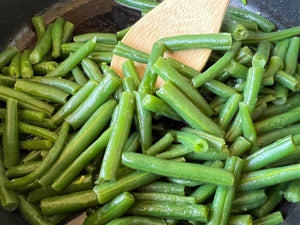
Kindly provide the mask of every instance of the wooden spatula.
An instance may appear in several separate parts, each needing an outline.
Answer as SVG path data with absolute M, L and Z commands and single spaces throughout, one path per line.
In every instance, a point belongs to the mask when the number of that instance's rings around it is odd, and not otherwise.
M 161 38 L 184 34 L 195 34 L 218 33 L 222 24 L 222 21 L 229 3 L 229 0 L 165 0 L 139 20 L 129 31 L 122 40 L 123 43 L 132 47 L 148 53 L 150 53 L 153 43 Z M 202 49 L 198 49 L 196 50 L 188 50 L 172 52 L 166 52 L 165 57 L 169 56 L 200 71 L 204 66 L 212 50 Z M 119 75 L 123 77 L 122 70 L 122 66 L 126 59 L 122 57 L 114 55 L 112 61 L 111 66 Z M 135 63 L 139 75 L 142 76 L 146 65 L 139 63 Z M 156 85 L 159 88 L 164 82 L 159 76 Z

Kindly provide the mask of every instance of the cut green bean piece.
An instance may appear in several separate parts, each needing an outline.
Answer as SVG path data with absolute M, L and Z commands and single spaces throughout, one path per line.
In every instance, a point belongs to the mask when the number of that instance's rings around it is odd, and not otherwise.
M 236 156 L 241 157 L 244 153 L 250 149 L 251 145 L 251 143 L 243 137 L 241 136 L 240 136 L 230 145 L 229 149 L 230 153 L 232 156 Z
M 123 224 L 130 225 L 141 225 L 139 224 L 148 225 L 168 225 L 165 221 L 164 219 L 157 218 L 153 217 L 137 216 L 127 216 L 119 218 L 113 220 L 106 224 L 109 225 L 125 225 Z
M 64 24 L 63 29 L 63 33 L 61 43 L 63 44 L 71 41 L 74 31 L 74 24 L 68 21 L 65 21 Z
M 135 103 L 133 94 L 128 92 L 123 92 L 119 103 L 118 110 L 118 117 L 114 123 L 112 133 L 106 148 L 103 160 L 99 174 L 99 176 L 105 180 L 116 180 L 117 171 L 121 163 L 121 155 L 124 149 L 126 140 L 128 137 L 131 125 L 133 114 Z
M 85 220 L 83 224 L 84 225 L 104 225 L 115 218 L 117 218 L 123 215 L 131 206 L 134 203 L 135 199 L 133 195 L 128 192 L 124 192 L 116 197 L 108 203 L 104 205 L 104 206 L 100 208 L 94 213 L 88 216 Z
M 276 42 L 273 52 L 273 55 L 276 56 L 280 57 L 281 61 L 284 62 L 285 56 L 289 46 L 290 40 L 291 39 L 286 39 Z
M 294 92 L 294 91 L 299 90 L 299 81 L 293 76 L 283 71 L 277 71 L 277 72 L 274 77 L 275 81 L 280 84 L 284 87 L 285 87 Z
M 5 171 L 6 176 L 10 179 L 12 178 L 21 177 L 26 175 L 31 172 L 36 168 L 41 165 L 42 162 L 40 161 L 34 161 L 32 162 L 24 163 L 11 167 Z
M 35 75 L 44 75 L 55 69 L 58 65 L 58 63 L 54 61 L 43 61 L 45 62 L 36 63 L 38 64 L 33 65 L 33 70 Z
M 223 32 L 227 32 L 232 34 L 232 36 L 236 41 L 240 41 L 244 39 L 248 36 L 248 31 L 246 27 L 242 24 L 237 22 L 237 21 L 230 19 L 229 19 L 225 17 L 223 21 L 221 29 Z
M 7 48 L 3 51 L 0 53 L 0 69 L 1 69 L 9 63 L 13 57 L 19 53 L 18 49 L 15 47 L 9 47 Z
M 32 23 L 35 29 L 35 32 L 37 33 L 37 37 L 39 41 L 40 40 L 46 31 L 46 26 L 44 20 L 41 16 L 35 16 L 31 18 L 32 22 Z
M 118 55 L 128 59 L 130 59 L 137 62 L 144 63 L 144 64 L 148 63 L 149 54 L 133 48 L 119 41 L 115 48 L 114 47 L 113 53 L 116 55 Z
M 181 184 L 172 183 L 160 181 L 155 181 L 155 182 L 148 184 L 137 189 L 137 191 L 142 192 L 153 193 L 163 193 L 176 195 L 180 196 L 184 196 L 185 194 L 185 186 Z
M 286 189 L 284 193 L 284 197 L 287 201 L 295 203 L 298 202 L 300 202 L 300 193 L 298 188 L 300 183 L 300 179 L 298 179 L 293 181 L 289 184 L 289 185 L 287 189 Z
M 94 38 L 87 42 L 75 52 L 62 62 L 53 70 L 46 74 L 46 77 L 60 77 L 64 76 L 80 63 L 80 61 L 90 54 L 93 49 L 94 48 L 96 43 L 96 39 Z
M 46 150 L 51 148 L 53 146 L 53 142 L 49 140 L 27 140 L 23 141 L 20 141 L 20 147 L 21 149 L 32 150 L 37 150 L 42 149 Z
M 231 186 L 233 183 L 233 175 L 225 170 L 218 168 L 214 168 L 198 164 L 177 162 L 161 159 L 151 156 L 144 155 L 137 153 L 122 153 L 122 164 L 129 167 L 142 170 L 151 172 L 157 174 L 166 176 L 171 177 L 183 178 L 196 181 L 201 181 L 211 183 L 227 185 Z M 195 173 L 191 172 L 194 170 L 199 172 L 201 170 L 203 173 L 200 174 L 196 172 Z M 209 174 L 214 173 L 215 175 L 211 175 Z
M 155 155 L 165 150 L 174 140 L 173 134 L 168 132 L 160 139 L 154 144 L 149 148 L 146 151 L 145 149 L 145 154 L 150 155 Z
M 85 74 L 90 78 L 88 79 L 93 79 L 98 82 L 100 82 L 103 77 L 103 75 L 100 70 L 97 64 L 90 59 L 86 58 L 81 61 L 81 65 Z
M 64 28 L 64 20 L 62 17 L 58 17 L 54 23 L 53 22 L 52 35 L 52 57 L 56 58 L 60 56 L 61 52 L 61 48 L 63 32 Z
M 74 42 L 86 42 L 94 38 L 96 38 L 95 39 L 97 43 L 110 44 L 116 44 L 117 42 L 116 35 L 112 33 L 88 33 L 79 35 L 73 37 Z
M 298 58 L 300 45 L 300 38 L 298 37 L 293 37 L 292 39 L 291 37 L 290 43 L 285 56 L 284 60 L 285 64 L 284 71 L 292 75 L 296 72 L 296 67 L 298 62 Z
M 185 146 L 181 144 L 172 144 L 164 152 L 154 155 L 158 158 L 167 159 L 169 159 L 177 157 L 182 156 L 189 153 L 195 151 L 192 149 L 188 148 Z
M 278 211 L 273 213 L 272 213 L 268 215 L 255 220 L 253 222 L 254 225 L 273 225 L 280 224 L 284 220 L 282 215 L 280 211 Z
M 257 50 L 252 59 L 252 64 L 253 66 L 257 66 L 264 67 L 268 61 L 269 59 L 271 43 L 268 41 L 264 40 L 258 44 Z
M 20 158 L 19 145 L 18 118 L 18 114 L 17 109 L 18 111 L 17 101 L 14 99 L 9 98 L 6 104 L 6 114 L 4 128 L 4 132 L 2 137 L 3 151 L 3 163 L 6 168 L 8 168 L 12 166 L 16 166 L 19 162 Z
M 19 53 L 13 57 L 9 65 L 8 71 L 10 76 L 17 78 L 19 78 L 21 76 L 21 72 L 20 63 L 22 54 L 20 53 Z
M 82 86 L 88 82 L 88 79 L 87 78 L 78 66 L 76 67 L 75 68 L 71 70 L 71 72 L 74 78 L 75 82 Z
M 31 78 L 33 75 L 33 69 L 29 59 L 29 56 L 31 52 L 30 50 L 26 49 L 22 54 L 20 61 L 20 71 L 21 77 L 26 79 L 27 78 Z

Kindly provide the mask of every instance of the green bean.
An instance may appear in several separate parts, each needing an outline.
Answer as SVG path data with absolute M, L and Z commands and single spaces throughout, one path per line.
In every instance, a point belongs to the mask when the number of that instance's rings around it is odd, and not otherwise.
M 147 95 L 143 92 L 134 92 L 136 99 L 136 112 L 138 123 L 138 129 L 140 133 L 140 139 L 142 151 L 143 153 L 147 149 L 152 145 L 152 115 L 151 111 L 146 110 L 142 105 L 142 102 L 143 98 Z
M 174 141 L 174 137 L 173 137 L 172 133 L 168 132 L 160 139 L 154 144 L 152 146 L 145 150 L 145 154 L 150 155 L 155 155 L 163 151 Z
M 76 129 L 85 123 L 89 118 L 101 105 L 107 101 L 107 100 L 120 84 L 120 80 L 111 76 L 112 75 L 106 75 L 101 81 L 91 92 L 85 100 L 77 107 L 75 111 L 70 114 L 65 120 L 72 125 L 73 128 Z
M 272 144 L 269 145 L 262 148 L 250 155 L 245 158 L 245 165 L 243 170 L 246 171 L 252 171 L 257 170 L 273 162 L 290 154 L 296 150 L 296 148 L 292 138 L 292 136 L 287 136 L 287 137 L 280 139 Z
M 240 102 L 239 105 L 239 110 L 241 121 L 242 128 L 243 132 L 243 136 L 251 143 L 251 147 L 250 149 L 251 153 L 255 152 L 259 149 L 258 144 L 256 131 L 253 124 L 249 110 L 249 108 L 244 102 Z
M 117 3 L 121 4 L 134 9 L 138 10 L 149 9 L 149 10 L 155 7 L 160 3 L 158 2 L 157 2 L 149 0 L 117 0 Z
M 94 52 L 93 54 L 93 52 L 87 57 L 98 63 L 103 63 L 103 62 L 107 63 L 111 63 L 113 55 L 113 53 L 111 52 Z
M 248 31 L 246 27 L 242 24 L 241 24 L 234 20 L 230 19 L 229 19 L 225 17 L 222 23 L 221 29 L 223 32 L 227 32 L 232 34 L 232 36 L 236 41 L 240 41 L 244 39 L 248 36 Z
M 232 45 L 231 49 L 224 54 L 219 60 L 205 71 L 201 73 L 197 76 L 192 79 L 192 84 L 193 82 L 194 87 L 198 88 L 199 87 L 209 80 L 214 78 L 217 74 L 225 68 L 234 57 L 239 50 L 241 46 L 241 43 L 239 42 L 234 42 Z
M 137 188 L 150 183 L 159 178 L 160 176 L 155 174 L 144 172 L 139 172 L 135 171 L 124 175 L 120 177 L 115 181 L 107 181 L 103 183 L 96 185 L 93 189 L 93 190 L 97 196 L 98 201 L 101 205 L 109 201 L 118 195 L 124 192 L 133 190 Z
M 53 22 L 52 35 L 52 57 L 56 58 L 60 56 L 61 52 L 62 36 L 63 36 L 64 26 L 64 20 L 62 17 L 58 17 L 54 23 Z
M 264 189 L 261 189 L 252 191 L 238 193 L 236 194 L 236 198 L 234 199 L 231 211 L 232 214 L 239 214 L 244 213 L 248 211 L 252 210 L 262 205 L 267 201 L 267 197 Z
M 94 181 L 91 174 L 84 174 L 86 175 L 81 175 L 75 179 L 74 179 L 72 183 L 67 186 L 63 191 L 58 192 L 52 189 L 50 186 L 46 187 L 39 187 L 35 189 L 30 191 L 28 194 L 28 200 L 33 203 L 36 203 L 45 198 L 61 195 L 69 194 L 73 192 L 77 192 L 89 190 L 94 186 Z
M 22 54 L 20 53 L 19 53 L 15 55 L 12 59 L 9 65 L 9 70 L 8 68 L 9 74 L 9 75 L 13 77 L 18 78 L 21 76 L 20 63 Z
M 276 115 L 254 123 L 255 128 L 258 134 L 262 134 L 270 131 L 277 128 L 281 128 L 294 123 L 298 121 L 298 112 L 300 109 L 300 107 L 296 107 L 286 112 Z
M 104 205 L 104 206 L 100 208 L 94 213 L 90 215 L 85 219 L 83 224 L 86 225 L 90 224 L 97 225 L 107 224 L 110 221 L 123 215 L 131 206 L 134 203 L 135 199 L 133 195 L 128 192 L 124 192 L 116 197 L 108 203 Z
M 53 183 L 51 186 L 54 190 L 59 191 L 61 191 L 76 177 L 92 159 L 96 157 L 100 152 L 104 150 L 107 145 L 110 136 L 112 132 L 112 128 L 109 128 L 91 145 L 72 162 L 59 176 Z
M 126 140 L 128 137 L 131 126 L 135 102 L 134 101 L 134 94 L 127 92 L 123 92 L 119 103 L 118 110 L 118 117 L 115 122 L 113 128 L 111 136 L 107 145 L 99 175 L 102 178 L 106 180 L 116 180 L 117 171 L 121 163 L 121 155 L 124 149 Z
M 243 214 L 245 215 L 230 215 L 229 221 L 229 225 L 251 225 L 252 223 L 252 219 L 251 215 L 247 214 Z
M 7 47 L 5 50 L 0 53 L 0 69 L 4 69 L 2 68 L 7 65 L 19 52 L 17 48 L 15 47 Z
M 251 145 L 251 143 L 243 137 L 241 136 L 240 136 L 230 145 L 229 149 L 230 153 L 232 156 L 236 156 L 241 157 L 244 153 L 250 149 Z
M 250 44 L 257 43 L 264 40 L 273 41 L 278 41 L 295 36 L 300 34 L 300 26 L 295 26 L 297 27 L 290 28 L 283 30 L 278 31 L 269 33 L 259 33 L 261 32 L 254 33 L 250 33 L 248 37 L 244 40 L 243 39 L 243 44 Z
M 203 203 L 210 197 L 214 194 L 217 188 L 217 185 L 211 184 L 204 184 L 200 186 L 197 189 L 191 193 L 190 196 L 191 197 L 195 198 L 195 200 L 197 204 L 201 204 Z
M 229 185 L 229 186 L 233 184 L 233 178 L 232 174 L 222 169 L 209 167 L 198 164 L 186 163 L 176 162 L 168 160 L 161 159 L 151 156 L 144 155 L 136 153 L 122 153 L 122 164 L 129 167 L 146 171 L 151 171 L 153 173 L 166 176 L 173 177 L 189 179 L 190 180 L 201 181 L 218 184 Z M 193 170 L 202 171 L 202 174 L 197 173 L 197 176 L 192 172 Z M 213 177 L 209 174 L 214 173 L 214 172 L 218 174 L 217 176 L 214 175 L 213 179 L 207 179 Z
M 184 196 L 185 194 L 185 186 L 181 184 L 172 183 L 160 181 L 156 181 L 141 187 L 136 190 L 140 192 L 153 193 L 163 193 L 176 195 L 180 196 Z
M 140 78 L 137 72 L 133 61 L 129 59 L 125 61 L 122 66 L 122 71 L 124 75 L 125 79 L 127 77 L 131 77 L 133 78 L 136 85 L 137 87 L 138 85 L 139 87 L 140 81 L 141 83 Z
M 132 133 L 127 140 L 125 144 L 124 151 L 125 152 L 137 152 L 140 147 L 139 137 L 139 133 L 136 131 Z
M 47 118 L 46 118 L 42 121 L 30 120 L 24 121 L 27 123 L 31 125 L 38 126 L 36 127 L 46 128 L 52 130 L 58 129 L 57 128 L 57 127 L 53 122 L 51 119 Z
M 161 42 L 166 46 L 168 50 L 174 51 L 190 49 L 202 49 L 223 50 L 228 50 L 231 48 L 232 42 L 231 34 L 227 33 L 220 33 L 216 34 L 201 34 L 183 35 L 168 37 L 160 39 L 159 42 Z
M 248 71 L 248 68 L 242 64 L 235 61 L 232 61 L 223 69 L 232 76 L 236 78 L 240 78 L 244 80 L 246 80 L 247 75 Z
M 129 26 L 117 32 L 116 31 L 117 40 L 119 41 L 123 39 L 123 38 L 132 27 L 132 26 L 133 25 Z
M 281 105 L 286 103 L 288 96 L 288 89 L 279 83 L 275 83 L 274 94 L 274 95 L 276 99 L 272 102 L 276 105 Z
M 135 82 L 133 77 L 125 77 L 122 81 L 122 86 L 124 91 L 125 89 L 125 91 L 133 93 L 133 92 L 138 90 L 138 87 Z
M 47 140 L 26 140 L 22 141 L 22 140 L 18 143 L 20 143 L 20 149 L 33 150 L 37 150 L 42 149 L 46 150 L 50 149 L 53 145 L 53 142 L 49 140 L 45 139 Z
M 81 61 L 81 65 L 84 72 L 87 76 L 89 79 L 93 79 L 97 81 L 98 82 L 100 82 L 103 77 L 103 75 L 100 70 L 97 64 L 90 59 L 86 58 Z
M 253 222 L 254 225 L 272 225 L 279 224 L 284 220 L 280 211 L 277 211 L 268 215 L 255 220 Z
M 86 42 L 94 38 L 97 43 L 108 44 L 117 44 L 117 42 L 116 35 L 113 33 L 87 33 L 85 34 L 77 35 L 73 37 L 74 42 Z
M 253 55 L 252 51 L 251 50 L 248 46 L 245 46 L 241 48 L 238 52 L 235 58 L 236 61 L 241 64 L 245 65 L 251 61 L 252 61 Z
M 246 10 L 232 7 L 231 6 L 227 8 L 227 13 L 235 15 L 235 16 L 239 17 L 256 22 L 259 28 L 265 32 L 269 32 L 275 29 L 276 26 L 268 20 L 265 18 L 261 16 L 256 13 L 250 12 Z
M 85 124 L 81 128 L 66 146 L 63 151 L 63 152 L 52 166 L 38 181 L 42 186 L 46 186 L 50 185 L 61 172 L 64 169 L 79 155 L 94 141 L 101 131 L 105 126 L 109 120 L 114 109 L 116 105 L 116 100 L 109 100 L 96 110 Z
M 284 62 L 285 56 L 289 46 L 290 40 L 291 39 L 286 39 L 276 42 L 273 52 L 273 55 L 276 56 L 280 57 L 281 61 Z
M 287 201 L 295 203 L 295 202 L 299 202 L 300 200 L 300 194 L 298 189 L 300 181 L 300 179 L 296 179 L 298 180 L 293 180 L 288 186 L 287 188 L 284 192 L 284 197 Z
M 21 162 L 23 163 L 27 163 L 31 162 L 38 161 L 42 160 L 41 151 L 42 150 L 38 150 L 36 151 L 32 151 L 27 154 L 22 160 Z
M 242 100 L 242 96 L 240 94 L 236 93 L 229 97 L 228 99 L 223 107 L 220 112 L 218 117 L 218 121 L 220 126 L 225 131 L 234 117 L 238 109 L 238 105 L 241 100 Z
M 44 21 L 42 17 L 40 16 L 35 16 L 33 17 L 32 18 L 32 23 L 35 29 L 37 36 L 37 37 L 39 41 L 45 33 L 46 31 L 46 26 Z
M 97 85 L 96 81 L 90 80 L 81 88 L 68 100 L 66 104 L 65 104 L 53 115 L 51 119 L 56 125 L 61 123 L 64 119 L 76 110 L 80 105 L 91 93 Z
M 18 206 L 19 202 L 16 193 L 12 190 L 6 189 L 4 185 L 4 183 L 8 181 L 8 179 L 5 173 L 5 168 L 3 164 L 2 155 L 1 153 L 0 155 L 0 199 L 1 207 L 5 210 L 10 212 L 15 210 Z M 2 150 L 1 148 L 0 150 Z
M 75 52 L 62 62 L 53 70 L 46 74 L 46 77 L 60 77 L 64 76 L 80 63 L 80 61 L 86 57 L 88 55 L 89 55 L 95 46 L 96 42 L 96 40 L 97 39 L 93 38 L 82 46 Z
M 43 61 L 45 62 L 36 63 L 38 64 L 33 65 L 33 70 L 35 75 L 44 75 L 55 69 L 58 65 L 58 63 L 54 61 Z
M 5 171 L 6 176 L 10 179 L 12 178 L 21 177 L 26 175 L 31 172 L 37 167 L 40 165 L 41 165 L 41 161 L 32 161 L 34 162 L 30 162 L 21 164 L 11 167 Z
M 257 171 L 249 172 L 243 174 L 239 185 L 239 191 L 249 191 L 270 186 L 288 181 L 294 180 L 295 179 L 299 179 L 299 164 L 294 164 L 292 165 L 284 166 L 273 168 L 266 169 L 262 169 Z
M 273 85 L 274 83 L 274 76 L 281 68 L 282 70 L 283 65 L 282 60 L 277 56 L 272 56 L 270 59 L 267 69 L 264 74 L 262 81 L 262 85 Z
M 257 66 L 264 67 L 268 61 L 269 59 L 271 43 L 269 41 L 265 40 L 261 42 L 258 45 L 256 53 L 254 54 L 252 60 L 252 64 L 253 66 Z
M 73 53 L 81 47 L 81 46 L 85 44 L 82 42 L 73 42 L 69 43 L 65 43 L 61 45 L 62 52 L 66 54 Z M 93 53 L 98 52 L 110 52 L 114 50 L 115 44 L 106 44 L 96 43 L 96 44 L 93 50 L 92 51 Z
M 201 153 L 193 152 L 189 153 L 185 155 L 185 159 L 186 158 L 189 160 L 224 160 L 229 156 L 229 152 L 228 149 L 224 149 L 221 151 L 217 151 L 214 149 L 210 149 L 206 152 Z
M 37 42 L 34 48 L 29 57 L 29 59 L 32 64 L 36 64 L 42 61 L 42 60 L 47 54 L 50 50 L 52 45 L 52 29 L 53 25 L 51 24 L 47 26 L 46 32 L 42 35 L 41 39 Z
M 29 59 L 29 56 L 31 52 L 30 50 L 26 49 L 22 54 L 20 61 L 20 73 L 22 78 L 31 78 L 33 75 L 33 69 Z
M 40 205 L 43 215 L 47 216 L 71 212 L 75 212 L 82 209 L 89 207 L 98 205 L 97 197 L 95 193 L 91 190 L 75 192 L 69 194 L 57 196 L 49 197 L 41 200 L 41 204 Z
M 296 67 L 298 62 L 298 58 L 300 43 L 300 39 L 297 37 L 293 37 L 292 39 L 291 37 L 290 43 L 288 48 L 284 59 L 285 65 L 284 71 L 292 75 L 296 72 Z
M 194 128 L 213 134 L 217 136 L 223 136 L 223 130 L 216 124 L 212 121 L 195 106 L 178 88 L 174 86 L 171 82 L 167 81 L 157 93 L 157 95 L 165 101 L 186 121 Z
M 25 197 L 20 195 L 18 196 L 19 202 L 19 209 L 21 213 L 27 221 L 34 225 L 51 225 L 51 223 L 46 220 L 42 215 L 38 207 L 33 204 L 28 202 L 25 198 Z
M 256 23 L 256 22 L 236 16 L 227 12 L 225 15 L 225 19 L 230 20 L 232 20 L 240 24 L 241 24 L 249 30 L 252 31 L 258 31 L 258 27 Z
M 130 225 L 141 225 L 139 224 L 148 225 L 167 225 L 164 219 L 157 218 L 153 217 L 135 216 L 124 216 L 126 217 L 117 218 L 106 224 L 109 225 L 125 225 L 123 224 Z
M 16 78 L 10 76 L 2 75 L 0 73 L 0 85 L 3 86 L 1 85 L 13 88 L 16 81 Z
M 233 156 L 227 158 L 226 163 L 224 169 L 225 169 L 233 174 L 234 178 L 234 182 L 232 187 L 220 186 L 217 187 L 213 202 L 211 209 L 212 210 L 210 216 L 210 218 L 208 224 L 228 224 L 231 209 L 234 204 L 235 195 L 242 171 L 243 165 L 243 160 L 237 157 Z
M 36 76 L 32 78 L 28 81 L 35 82 L 51 86 L 56 88 L 60 90 L 68 93 L 74 95 L 79 89 L 80 87 L 81 86 L 76 83 L 72 81 L 66 79 L 53 77 L 42 77 Z
M 168 159 L 174 158 L 177 157 L 182 156 L 189 153 L 195 151 L 192 149 L 188 148 L 185 146 L 181 144 L 172 144 L 166 149 L 167 150 L 163 152 L 155 155 L 157 158 Z
M 236 90 L 221 82 L 213 79 L 207 82 L 202 86 L 206 89 L 212 93 L 213 93 L 222 97 L 227 98 L 228 98 L 237 93 Z
M 149 54 L 133 48 L 125 44 L 120 41 L 119 41 L 115 48 L 114 47 L 113 54 L 124 57 L 125 58 L 130 59 L 134 61 L 146 64 L 148 62 Z
M 69 125 L 68 123 L 64 123 L 61 129 L 58 137 L 53 147 L 47 155 L 43 161 L 42 164 L 33 171 L 24 177 L 13 179 L 6 183 L 5 186 L 8 188 L 12 188 L 12 189 L 20 187 L 29 184 L 29 183 L 34 181 L 40 177 L 45 173 L 46 173 L 48 169 L 52 166 L 61 153 L 64 147 L 64 142 L 65 144 L 69 131 Z
M 88 82 L 88 80 L 84 74 L 78 66 L 75 67 L 75 68 L 71 70 L 72 74 L 74 78 L 75 82 L 82 86 Z
M 20 155 L 19 150 L 19 141 L 18 124 L 17 101 L 14 99 L 8 99 L 6 106 L 6 114 L 4 126 L 4 132 L 2 137 L 3 151 L 3 163 L 6 168 L 17 165 L 19 162 Z
M 26 80 L 18 79 L 15 84 L 14 88 L 19 91 L 50 101 L 61 104 L 65 104 L 69 95 L 69 94 L 65 92 L 58 89 L 59 88 L 49 86 L 44 84 L 32 82 Z
M 184 219 L 203 222 L 207 222 L 208 220 L 208 209 L 206 206 L 193 204 L 194 205 L 179 205 L 170 203 L 166 203 L 162 204 L 159 202 L 135 202 L 132 206 L 128 211 L 128 213 L 140 216 L 151 216 L 163 218 L 178 219 Z
M 284 183 L 280 184 L 272 186 L 266 190 L 266 192 L 268 199 L 262 206 L 251 211 L 251 215 L 252 215 L 256 218 L 260 218 L 266 216 L 273 211 L 275 207 L 280 203 L 283 198 L 284 192 L 288 184 L 287 183 Z
M 285 87 L 294 92 L 295 90 L 299 89 L 299 81 L 293 76 L 283 71 L 277 71 L 277 72 L 274 77 L 275 81 Z
M 154 201 L 170 203 L 181 204 L 196 204 L 196 202 L 194 198 L 192 197 L 180 196 L 172 194 L 160 193 L 149 193 L 137 192 L 133 192 L 133 196 L 134 196 L 136 201 Z

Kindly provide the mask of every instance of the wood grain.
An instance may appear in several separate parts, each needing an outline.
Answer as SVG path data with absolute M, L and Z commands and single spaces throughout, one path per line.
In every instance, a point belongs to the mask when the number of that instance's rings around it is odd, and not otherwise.
M 132 47 L 148 53 L 150 54 L 153 43 L 161 38 L 184 34 L 195 34 L 218 33 L 229 2 L 229 0 L 215 0 L 211 1 L 205 0 L 164 0 L 163 2 L 140 19 L 129 31 L 122 40 L 123 43 Z M 198 49 L 196 50 L 188 50 L 172 52 L 166 52 L 164 56 L 167 57 L 169 56 L 175 59 L 200 71 L 204 67 L 211 52 L 211 50 L 203 49 Z M 113 57 L 111 66 L 119 75 L 123 77 L 122 70 L 122 66 L 126 59 L 115 55 Z M 142 76 L 145 69 L 145 64 L 135 63 L 140 76 Z M 156 85 L 158 87 L 162 86 L 163 81 L 159 76 Z

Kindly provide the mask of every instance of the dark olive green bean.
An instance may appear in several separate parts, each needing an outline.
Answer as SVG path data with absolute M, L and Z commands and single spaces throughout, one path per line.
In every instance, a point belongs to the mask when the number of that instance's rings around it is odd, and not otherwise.
M 18 78 L 21 76 L 21 72 L 20 63 L 22 54 L 20 53 L 19 53 L 15 55 L 12 59 L 9 65 L 9 67 L 8 72 L 9 70 L 9 75 L 13 77 Z
M 27 78 L 31 78 L 33 75 L 33 69 L 31 63 L 29 59 L 29 56 L 31 52 L 30 50 L 26 49 L 22 54 L 20 61 L 20 71 L 21 77 L 26 79 Z
M 40 40 L 45 33 L 46 31 L 46 26 L 44 20 L 41 16 L 35 16 L 31 18 L 32 22 L 32 23 L 35 29 L 35 31 L 37 35 L 38 40 Z

